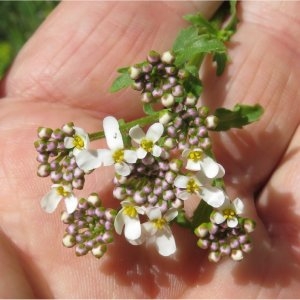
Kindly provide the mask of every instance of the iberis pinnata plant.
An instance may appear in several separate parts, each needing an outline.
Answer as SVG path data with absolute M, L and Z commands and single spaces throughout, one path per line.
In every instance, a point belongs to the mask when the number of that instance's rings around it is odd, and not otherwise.
M 63 239 L 63 245 L 67 247 L 75 247 L 75 253 L 79 256 L 91 253 L 98 258 L 102 257 L 116 234 L 123 235 L 131 245 L 154 244 L 159 254 L 166 256 L 175 254 L 178 242 L 172 232 L 172 225 L 178 224 L 189 228 L 195 235 L 195 243 L 202 249 L 207 249 L 209 261 L 218 262 L 224 255 L 238 261 L 252 249 L 250 234 L 255 229 L 255 222 L 246 216 L 242 198 L 229 199 L 223 179 L 225 172 L 223 166 L 215 160 L 210 132 L 215 132 L 239 128 L 258 120 L 263 110 L 259 105 L 249 106 L 237 104 L 233 110 L 219 108 L 213 112 L 199 100 L 203 88 L 199 75 L 199 69 L 206 55 L 211 55 L 216 65 L 216 71 L 218 75 L 222 73 L 228 60 L 226 45 L 237 26 L 235 3 L 231 1 L 228 15 L 219 13 L 209 22 L 199 15 L 189 15 L 184 18 L 192 24 L 180 32 L 171 49 L 160 54 L 151 50 L 144 61 L 118 70 L 120 74 L 112 84 L 111 93 L 129 86 L 141 94 L 139 98 L 146 114 L 139 119 L 128 122 L 109 116 L 103 119 L 103 131 L 89 133 L 70 122 L 55 130 L 43 127 L 38 129 L 38 139 L 35 144 L 39 164 L 37 174 L 41 177 L 50 177 L 52 184 L 49 190 L 41 200 L 41 206 L 48 213 L 54 212 L 58 206 L 66 208 L 61 215 L 62 222 L 67 225 Z M 99 194 L 93 193 L 84 198 L 78 198 L 76 191 L 84 188 L 85 177 L 96 169 L 110 166 L 114 171 L 112 196 L 119 205 L 118 209 L 106 208 Z M 192 197 L 198 199 L 199 204 L 190 218 L 185 215 L 185 203 Z M 102 138 L 106 139 L 106 146 L 100 149 L 93 147 L 92 142 Z M 222 22 L 220 16 L 227 17 L 226 26 Z

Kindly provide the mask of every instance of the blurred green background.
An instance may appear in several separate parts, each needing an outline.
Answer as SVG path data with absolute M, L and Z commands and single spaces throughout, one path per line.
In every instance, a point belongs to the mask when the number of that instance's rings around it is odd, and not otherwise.
M 5 72 L 22 46 L 28 39 L 36 29 L 59 2 L 57 1 L 0 1 L 0 79 L 2 78 Z

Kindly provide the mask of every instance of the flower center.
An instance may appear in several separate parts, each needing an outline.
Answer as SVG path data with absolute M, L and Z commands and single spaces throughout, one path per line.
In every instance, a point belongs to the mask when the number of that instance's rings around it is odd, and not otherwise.
M 147 152 L 151 152 L 153 148 L 153 141 L 145 139 L 144 138 L 141 142 L 141 144 L 140 144 L 143 149 Z
M 59 196 L 66 197 L 70 195 L 70 192 L 65 190 L 63 186 L 60 186 L 56 188 L 56 191 Z
M 131 218 L 135 218 L 137 215 L 138 214 L 137 211 L 134 206 L 126 206 L 125 208 L 124 206 L 123 214 L 129 216 Z
M 152 220 L 152 222 L 157 229 L 159 230 L 163 228 L 167 222 L 164 218 L 160 218 L 158 219 Z
M 76 148 L 81 150 L 82 149 L 84 148 L 84 142 L 82 138 L 78 135 L 74 135 L 73 140 L 73 144 L 75 148 L 76 146 Z
M 235 211 L 229 208 L 223 210 L 223 214 L 226 219 L 230 219 L 235 217 L 236 213 L 235 215 Z
M 200 161 L 198 160 L 202 160 L 203 156 L 203 152 L 199 150 L 195 150 L 197 151 L 191 151 L 188 156 L 188 159 L 190 159 L 194 161 L 195 162 Z
M 199 186 L 193 178 L 189 179 L 189 180 L 187 184 L 187 187 L 186 188 L 188 193 L 192 194 L 193 193 L 199 192 L 200 188 Z
M 116 150 L 113 154 L 113 156 L 112 156 L 114 161 L 116 162 L 114 163 L 120 163 L 124 161 L 124 150 L 122 149 L 118 149 L 120 150 Z

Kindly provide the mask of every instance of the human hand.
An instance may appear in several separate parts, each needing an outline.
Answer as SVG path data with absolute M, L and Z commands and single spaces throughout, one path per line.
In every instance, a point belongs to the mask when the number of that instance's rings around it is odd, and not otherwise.
M 141 114 L 136 93 L 129 91 L 111 95 L 107 91 L 119 67 L 143 59 L 150 49 L 161 51 L 169 49 L 177 33 L 185 25 L 180 16 L 203 9 L 212 13 L 214 2 L 193 4 L 178 2 L 124 3 L 120 2 L 74 3 L 63 2 L 40 28 L 20 53 L 7 76 L 1 85 L 2 97 L 0 104 L 1 165 L 0 169 L 1 189 L 0 215 L 1 237 L 0 259 L 1 273 L 0 295 L 4 297 L 107 298 L 158 298 L 179 297 L 183 298 L 276 297 L 297 297 L 299 280 L 299 235 L 297 231 L 299 220 L 297 189 L 297 163 L 299 159 L 299 109 L 297 105 L 299 69 L 297 65 L 298 52 L 296 40 L 300 32 L 299 19 L 294 13 L 299 5 L 295 2 L 254 3 L 244 2 L 239 5 L 240 28 L 233 38 L 230 53 L 232 61 L 221 78 L 216 78 L 209 62 L 205 68 L 203 101 L 212 108 L 220 106 L 232 107 L 235 103 L 260 104 L 266 109 L 262 120 L 241 130 L 232 130 L 214 138 L 214 148 L 218 160 L 226 169 L 225 179 L 231 195 L 245 199 L 248 215 L 257 221 L 257 228 L 253 235 L 254 250 L 240 263 L 224 260 L 216 265 L 208 262 L 206 253 L 197 247 L 195 237 L 176 227 L 177 252 L 175 259 L 161 257 L 154 252 L 147 251 L 143 246 L 133 247 L 119 237 L 100 261 L 90 255 L 78 258 L 69 250 L 61 246 L 63 230 L 58 211 L 52 215 L 45 214 L 39 207 L 40 198 L 49 190 L 49 182 L 35 176 L 36 166 L 34 144 L 37 126 L 57 127 L 66 122 L 71 121 L 90 132 L 98 131 L 103 116 L 110 115 L 129 120 Z M 86 188 L 100 193 L 108 207 L 114 202 L 110 198 L 112 172 L 107 170 L 90 174 Z

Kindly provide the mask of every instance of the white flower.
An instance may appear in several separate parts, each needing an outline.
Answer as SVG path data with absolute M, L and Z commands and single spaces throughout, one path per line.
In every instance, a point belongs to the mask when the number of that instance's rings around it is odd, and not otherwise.
M 81 128 L 77 127 L 74 127 L 75 133 L 72 137 L 65 137 L 64 140 L 64 146 L 68 149 L 73 149 L 73 153 L 75 157 L 82 151 L 88 148 L 89 146 L 89 137 L 87 133 Z
M 149 221 L 142 224 L 143 233 L 150 236 L 150 242 L 154 242 L 156 246 L 159 253 L 163 256 L 168 256 L 176 252 L 176 244 L 171 230 L 169 226 L 169 222 L 174 219 L 178 215 L 178 211 L 174 208 L 169 209 L 162 217 L 161 209 L 157 207 L 153 207 L 146 210 L 146 213 L 149 219 Z
M 109 116 L 103 119 L 103 127 L 106 140 L 109 149 L 105 149 L 91 150 L 82 151 L 76 158 L 77 165 L 82 169 L 86 171 L 94 169 L 99 167 L 103 164 L 105 166 L 109 166 L 114 165 L 116 171 L 119 175 L 126 176 L 130 175 L 130 166 L 126 163 L 135 163 L 137 159 L 137 155 L 135 151 L 129 150 L 124 149 L 124 145 L 121 133 L 119 129 L 119 125 L 118 120 L 111 116 Z
M 41 206 L 46 212 L 50 213 L 54 212 L 58 205 L 61 200 L 64 200 L 65 202 L 67 212 L 70 214 L 74 212 L 77 206 L 78 202 L 78 200 L 72 192 L 72 187 L 69 185 L 53 184 L 50 191 L 42 198 L 41 202 Z
M 237 198 L 231 202 L 226 196 L 226 199 L 222 206 L 220 207 L 212 213 L 210 218 L 213 223 L 220 224 L 224 222 L 224 221 L 228 221 L 227 222 L 228 227 L 233 228 L 237 226 L 238 224 L 238 220 L 237 215 L 243 213 L 244 207 L 244 205 L 241 199 Z
M 177 176 L 174 181 L 174 185 L 178 188 L 183 189 L 177 195 L 179 199 L 183 200 L 187 200 L 191 194 L 195 194 L 197 195 L 206 202 L 213 207 L 220 207 L 224 203 L 225 199 L 225 195 L 224 191 L 218 188 L 211 185 L 211 181 L 203 176 L 202 172 L 197 172 L 196 176 L 192 175 L 188 176 L 180 175 Z
M 186 169 L 189 170 L 194 171 L 198 171 L 202 170 L 207 177 L 212 179 L 213 178 L 219 178 L 223 177 L 225 173 L 224 168 L 210 157 L 205 154 L 202 149 L 196 148 L 194 149 L 187 149 L 183 151 L 182 156 L 186 158 L 187 158 L 187 162 Z
M 164 129 L 163 125 L 160 123 L 153 123 L 149 128 L 146 134 L 144 132 L 141 128 L 137 125 L 131 128 L 129 132 L 130 137 L 138 144 L 140 145 L 136 152 L 137 152 L 137 156 L 139 159 L 143 159 L 147 154 L 147 153 L 151 153 L 154 157 L 159 157 L 162 151 L 161 147 L 155 144 L 161 137 L 163 133 Z
M 144 211 L 142 207 L 136 206 L 130 201 L 126 200 L 121 202 L 122 208 L 118 213 L 115 218 L 114 224 L 115 230 L 118 234 L 121 234 L 124 226 L 125 226 L 124 233 L 125 236 L 127 240 L 133 241 L 139 239 L 141 235 L 141 226 L 138 214 L 144 214 Z

